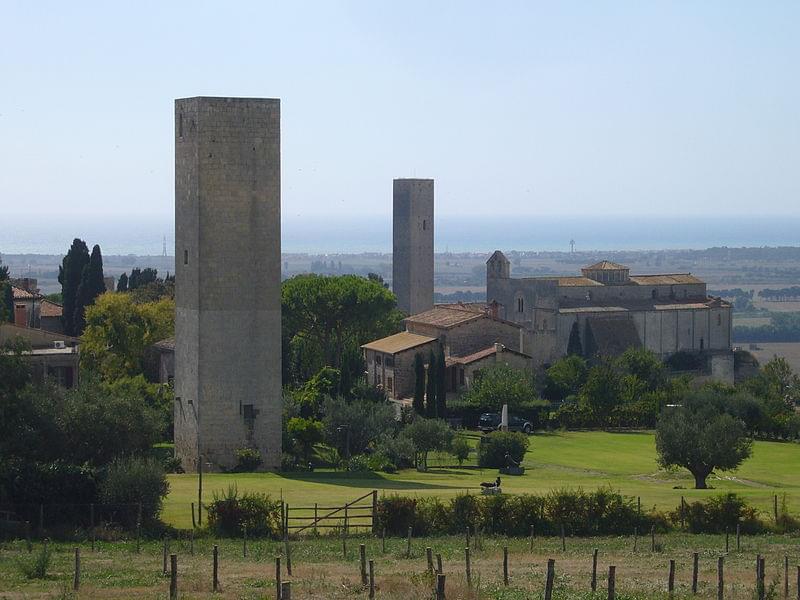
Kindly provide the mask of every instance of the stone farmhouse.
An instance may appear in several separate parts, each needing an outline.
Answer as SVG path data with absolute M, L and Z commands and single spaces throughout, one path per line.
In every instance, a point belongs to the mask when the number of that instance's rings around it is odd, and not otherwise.
M 512 278 L 508 259 L 498 250 L 487 260 L 487 304 L 440 305 L 405 319 L 405 332 L 363 345 L 368 379 L 373 385 L 382 387 L 393 400 L 413 396 L 415 378 L 413 368 L 414 356 L 420 353 L 427 364 L 431 350 L 444 351 L 447 370 L 447 392 L 458 392 L 469 387 L 480 369 L 499 361 L 521 369 L 541 369 L 569 353 L 570 338 L 579 340 L 580 352 L 588 359 L 617 356 L 630 347 L 645 348 L 664 358 L 681 351 L 706 354 L 709 358 L 712 379 L 733 382 L 733 354 L 731 348 L 732 309 L 730 303 L 708 295 L 705 282 L 688 273 L 634 275 L 623 265 L 605 261 L 583 268 L 580 276 Z

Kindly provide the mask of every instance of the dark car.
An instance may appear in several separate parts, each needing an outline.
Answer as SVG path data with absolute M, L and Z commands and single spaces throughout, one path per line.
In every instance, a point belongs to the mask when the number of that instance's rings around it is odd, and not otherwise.
M 484 433 L 488 433 L 499 429 L 501 422 L 501 415 L 498 413 L 484 413 L 480 416 L 478 429 Z M 508 421 L 508 427 L 509 431 L 513 431 L 522 432 L 530 435 L 533 431 L 533 424 L 529 421 L 509 414 Z

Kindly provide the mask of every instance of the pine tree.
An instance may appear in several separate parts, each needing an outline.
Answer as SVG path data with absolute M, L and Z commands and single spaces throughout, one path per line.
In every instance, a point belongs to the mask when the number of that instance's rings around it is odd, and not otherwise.
M 420 415 L 425 415 L 425 409 L 424 399 L 425 393 L 425 373 L 424 362 L 421 354 L 417 353 L 414 358 L 413 368 L 415 375 L 415 385 L 412 405 L 416 413 Z
M 118 281 L 117 286 L 117 292 L 128 292 L 128 276 L 126 273 L 122 273 Z
M 437 363 L 437 390 L 436 417 L 442 419 L 446 417 L 446 375 L 447 373 L 444 352 L 440 351 L 438 354 Z
M 426 392 L 426 416 L 433 419 L 436 415 L 437 366 L 437 361 L 434 353 L 432 349 L 429 355 L 428 366 Z
M 583 356 L 583 351 L 580 334 L 579 326 L 576 320 L 573 324 L 570 333 L 567 350 L 567 355 Z
M 75 238 L 59 269 L 58 281 L 62 286 L 63 309 L 62 320 L 64 327 L 64 333 L 71 336 L 76 335 L 74 319 L 77 299 L 77 293 L 84 267 L 89 263 L 90 258 L 87 244 L 82 240 Z
M 101 251 L 99 245 L 95 245 L 92 250 L 89 262 L 84 267 L 81 276 L 81 280 L 77 290 L 73 321 L 74 331 L 74 335 L 80 335 L 83 331 L 85 327 L 85 311 L 86 307 L 92 305 L 97 297 L 106 291 L 103 275 L 103 264 Z

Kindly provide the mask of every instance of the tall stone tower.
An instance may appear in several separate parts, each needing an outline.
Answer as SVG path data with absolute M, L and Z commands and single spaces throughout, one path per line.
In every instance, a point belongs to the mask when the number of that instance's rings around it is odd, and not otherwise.
M 409 314 L 416 314 L 433 308 L 434 250 L 434 181 L 430 179 L 394 179 L 393 184 L 393 274 L 392 287 L 398 301 L 398 308 Z
M 278 99 L 197 97 L 175 100 L 175 202 L 176 246 L 175 447 L 185 469 L 196 470 L 199 456 L 213 471 L 234 466 L 237 449 L 248 447 L 260 450 L 264 468 L 279 467 L 281 450 L 281 317 L 280 294 L 280 103 Z

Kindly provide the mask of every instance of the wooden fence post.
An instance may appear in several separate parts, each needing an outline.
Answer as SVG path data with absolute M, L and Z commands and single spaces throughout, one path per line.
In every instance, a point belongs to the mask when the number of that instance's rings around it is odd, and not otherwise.
M 728 553 L 729 553 L 729 532 L 727 528 L 726 527 L 725 536 L 725 552 Z
M 137 506 L 136 534 L 137 537 L 136 542 L 136 549 L 137 555 L 141 550 L 141 534 L 142 512 L 142 504 L 140 501 Z
M 534 543 L 534 525 L 531 525 L 530 530 L 530 547 L 529 549 L 531 553 L 533 551 Z
M 408 527 L 407 541 L 406 558 L 410 558 L 411 554 L 411 547 L 412 531 L 412 527 Z
M 566 551 L 565 540 L 565 529 L 563 524 L 561 524 L 560 529 L 561 541 L 562 551 Z
M 436 555 L 437 565 L 436 570 L 438 574 L 442 574 L 443 572 L 443 567 L 441 554 L 437 553 Z
M 80 584 L 80 548 L 75 546 L 74 551 L 74 567 L 73 590 L 79 590 Z
M 212 553 L 213 557 L 213 590 L 214 592 L 218 591 L 219 587 L 218 568 L 218 546 L 214 544 Z
M 653 525 L 651 528 L 651 552 L 655 552 L 656 548 L 655 537 L 655 528 Z
M 637 511 L 640 516 L 641 514 L 641 498 L 639 495 L 637 498 Z
M 776 525 L 777 525 L 779 520 L 778 507 L 778 498 L 777 494 L 774 494 L 773 501 L 774 499 L 773 505 L 774 503 L 774 520 Z
M 432 551 L 431 547 L 426 547 L 427 569 L 429 574 L 432 574 L 434 570 L 433 564 L 433 560 Z
M 552 596 L 554 580 L 554 559 L 548 559 L 547 568 L 546 581 L 545 594 L 544 596 L 545 600 L 552 600 Z
M 437 575 L 436 598 L 436 600 L 445 600 L 445 575 L 441 573 Z
M 318 503 L 315 502 L 314 507 L 314 526 L 313 531 L 314 535 L 317 535 L 318 531 L 317 525 L 318 521 Z
M 788 599 L 789 593 L 789 560 L 788 556 L 784 556 L 784 598 Z
M 674 593 L 675 568 L 675 560 L 671 559 L 669 562 L 668 588 L 669 597 L 673 597 Z
M 503 550 L 503 576 L 504 586 L 508 586 L 509 582 L 508 565 L 508 547 L 504 545 Z
M 468 587 L 471 587 L 471 571 L 470 552 L 470 548 L 466 546 L 465 551 L 465 569 L 466 579 Z
M 758 575 L 759 579 L 758 586 L 758 600 L 765 600 L 766 591 L 765 582 L 765 557 L 761 557 L 759 560 L 759 566 Z
M 167 569 L 169 568 L 167 567 L 169 548 L 168 538 L 165 534 L 163 539 L 162 558 L 162 567 L 163 575 L 166 576 L 168 572 Z
M 170 585 L 169 594 L 170 600 L 177 600 L 178 596 L 178 581 L 177 558 L 177 554 L 170 554 Z
M 284 546 L 286 558 L 286 570 L 288 575 L 292 577 L 292 569 L 291 550 L 288 535 L 284 539 Z
M 44 506 L 41 502 L 39 505 L 39 514 L 38 531 L 38 535 L 43 538 L 44 532 Z
M 280 557 L 275 557 L 275 571 L 276 593 L 276 599 L 281 600 L 281 561 Z
M 741 549 L 741 545 L 740 540 L 741 540 L 740 533 L 741 535 L 740 529 L 740 525 L 741 524 L 737 523 L 736 528 L 736 549 L 738 553 Z
M 797 592 L 797 600 L 800 600 L 800 564 L 797 568 L 796 584 Z
M 281 587 L 281 600 L 291 600 L 291 582 L 282 582 Z
M 699 560 L 699 553 L 695 552 L 693 554 L 693 563 L 692 586 L 692 593 L 697 595 L 698 582 Z
M 190 555 L 193 556 L 194 554 L 194 527 L 190 532 Z
M 609 566 L 608 575 L 608 594 L 607 596 L 608 600 L 615 600 L 615 574 L 616 566 Z
M 25 521 L 26 548 L 28 553 L 32 553 L 32 543 L 31 538 L 30 523 L 29 521 Z
M 635 552 L 637 551 L 638 541 L 638 527 L 634 527 L 634 538 L 633 551 Z
M 366 548 L 365 544 L 359 544 L 360 569 L 360 573 L 362 585 L 366 586 L 368 582 L 367 578 L 366 559 Z
M 95 550 L 95 516 L 94 503 L 90 503 L 90 520 L 91 542 L 91 549 L 93 553 Z
M 593 551 L 592 566 L 591 588 L 592 592 L 596 592 L 597 582 L 597 570 L 598 554 L 598 550 L 596 547 Z
M 195 506 L 194 502 L 191 502 L 191 516 L 192 526 L 193 530 L 196 526 L 195 511 Z
M 724 600 L 724 559 L 721 555 L 718 559 L 718 569 L 717 567 L 718 575 L 718 587 L 717 596 L 718 600 Z
M 243 557 L 246 558 L 247 556 L 247 529 L 246 525 L 243 525 Z
M 369 598 L 374 600 L 375 594 L 375 590 L 374 567 L 374 560 L 370 559 L 369 562 Z
M 382 528 L 381 537 L 382 551 L 385 555 L 386 550 L 386 527 Z
M 470 547 L 470 529 L 468 525 L 467 524 L 466 531 L 466 547 Z
M 372 534 L 377 536 L 378 530 L 377 508 L 378 504 L 378 494 L 377 490 L 372 490 Z

